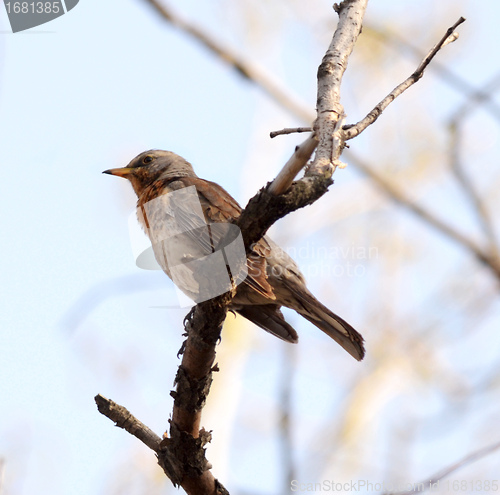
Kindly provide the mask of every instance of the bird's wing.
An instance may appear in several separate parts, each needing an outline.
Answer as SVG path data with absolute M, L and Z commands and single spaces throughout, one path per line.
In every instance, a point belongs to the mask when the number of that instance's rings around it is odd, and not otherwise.
M 150 208 L 152 212 L 147 214 L 150 232 L 154 230 L 154 225 L 158 226 L 157 231 L 161 232 L 161 237 L 165 239 L 165 226 L 167 216 L 175 221 L 175 230 L 181 233 L 176 237 L 186 251 L 198 256 L 206 256 L 226 246 L 229 239 L 233 240 L 239 232 L 233 225 L 234 232 L 229 230 L 232 220 L 240 216 L 241 208 L 234 198 L 218 184 L 195 177 L 181 177 L 173 180 L 164 181 L 159 185 L 155 183 L 151 187 L 155 190 L 157 195 L 149 201 L 161 201 L 160 207 Z M 266 258 L 263 254 L 270 250 L 263 238 L 255 247 L 253 251 L 246 259 L 247 276 L 244 283 L 268 299 L 274 300 L 275 296 L 271 286 L 267 280 Z M 198 196 L 193 196 L 186 188 L 195 187 Z M 157 196 L 160 190 L 168 191 L 168 194 Z M 179 193 L 177 197 L 169 193 Z M 145 201 L 140 205 L 144 207 Z M 150 219 L 156 217 L 156 221 Z M 178 249 L 180 255 L 182 250 Z
M 230 222 L 238 217 L 241 213 L 241 208 L 235 199 L 223 188 L 218 184 L 197 178 L 183 178 L 184 185 L 195 185 L 199 195 L 202 208 L 206 218 L 207 223 Z M 269 249 L 266 240 L 262 239 L 254 246 L 252 254 L 247 257 L 247 267 L 248 275 L 244 282 L 253 289 L 268 299 L 275 300 L 275 296 L 271 286 L 267 280 L 267 264 L 265 254 Z M 217 237 L 216 242 L 222 241 L 221 237 Z

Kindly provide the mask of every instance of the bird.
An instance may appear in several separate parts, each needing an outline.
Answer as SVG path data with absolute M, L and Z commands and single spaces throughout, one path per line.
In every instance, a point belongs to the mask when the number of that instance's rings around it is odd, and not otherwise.
M 107 169 L 103 173 L 124 178 L 130 182 L 138 198 L 137 207 L 138 220 L 150 239 L 156 259 L 163 270 L 183 292 L 196 302 L 209 299 L 210 292 L 220 275 L 228 279 L 227 267 L 218 270 L 214 261 L 208 270 L 202 270 L 212 258 L 220 261 L 222 257 L 206 256 L 211 253 L 221 254 L 220 243 L 234 240 L 236 236 L 229 228 L 239 229 L 232 222 L 240 216 L 242 209 L 235 199 L 218 184 L 198 177 L 189 161 L 170 151 L 152 149 L 138 154 L 126 167 Z M 235 294 L 228 308 L 284 341 L 298 343 L 298 333 L 285 319 L 280 307 L 286 307 L 295 311 L 330 337 L 359 362 L 365 355 L 364 338 L 352 326 L 321 303 L 307 288 L 305 279 L 294 260 L 267 236 L 253 245 L 236 270 L 232 270 L 231 283 L 236 285 Z M 203 272 L 211 275 L 205 277 L 209 292 L 200 296 L 200 279 L 203 286 Z

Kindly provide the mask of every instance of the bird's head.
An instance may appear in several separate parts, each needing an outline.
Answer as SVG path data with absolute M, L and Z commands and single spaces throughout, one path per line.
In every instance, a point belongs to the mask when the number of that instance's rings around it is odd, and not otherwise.
M 121 177 L 128 179 L 131 183 L 137 195 L 140 196 L 145 187 L 160 179 L 166 179 L 180 177 L 197 177 L 190 163 L 180 156 L 170 151 L 158 150 L 150 150 L 142 153 L 135 157 L 126 167 L 110 169 L 103 172 L 104 173 Z

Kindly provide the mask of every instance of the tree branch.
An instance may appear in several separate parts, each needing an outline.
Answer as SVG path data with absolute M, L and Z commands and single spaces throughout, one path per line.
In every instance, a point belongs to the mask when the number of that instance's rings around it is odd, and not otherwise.
M 387 107 L 393 101 L 405 91 L 418 81 L 423 75 L 424 71 L 435 56 L 443 47 L 457 39 L 459 34 L 454 31 L 459 25 L 465 22 L 465 18 L 460 17 L 446 32 L 439 42 L 435 45 L 422 61 L 414 73 L 398 86 L 369 112 L 366 117 L 354 125 L 349 125 L 344 127 L 344 139 L 349 140 L 355 137 L 365 130 L 369 125 L 373 124 Z
M 99 394 L 94 397 L 99 412 L 111 420 L 115 422 L 116 426 L 124 429 L 129 433 L 137 438 L 152 450 L 158 453 L 160 449 L 161 438 L 145 425 L 136 418 L 124 407 L 105 397 Z
M 483 108 L 493 117 L 500 122 L 500 106 L 496 103 L 493 94 L 490 92 L 498 86 L 498 76 L 486 88 L 478 88 L 472 85 L 459 74 L 455 73 L 445 65 L 434 59 L 431 68 L 444 81 L 450 86 L 465 95 L 467 103 L 481 103 Z M 379 30 L 372 28 L 373 32 L 385 43 L 394 45 L 400 49 L 402 47 L 420 59 L 424 57 L 420 49 L 414 46 L 403 37 L 395 33 L 388 35 L 380 32 Z
M 174 483 L 183 487 L 188 494 L 227 494 L 226 490 L 210 473 L 211 466 L 206 459 L 204 446 L 211 440 L 211 434 L 200 428 L 202 411 L 212 383 L 212 373 L 218 369 L 214 363 L 216 354 L 215 349 L 220 337 L 227 311 L 227 307 L 233 296 L 232 292 L 207 301 L 197 304 L 185 318 L 185 328 L 188 336 L 180 351 L 183 356 L 175 379 L 176 391 L 171 393 L 174 400 L 173 414 L 170 423 L 170 436 L 162 441 L 162 449 L 158 454 L 159 462 Z
M 306 165 L 316 147 L 318 142 L 316 137 L 313 133 L 308 139 L 299 146 L 297 146 L 294 153 L 282 169 L 269 187 L 269 193 L 276 195 L 280 195 L 289 189 L 293 181 L 297 175 Z
M 332 179 L 319 176 L 306 177 L 292 184 L 292 187 L 282 194 L 277 196 L 269 191 L 270 184 L 261 189 L 249 202 L 235 223 L 241 230 L 245 245 L 247 250 L 263 236 L 271 226 L 279 219 L 296 210 L 311 204 L 317 200 L 327 192 L 329 186 L 333 183 Z
M 137 438 L 157 454 L 159 464 L 163 469 L 166 475 L 172 482 L 174 486 L 181 485 L 188 494 L 197 495 L 201 493 L 213 495 L 229 495 L 227 491 L 213 476 L 208 469 L 210 468 L 204 457 L 203 445 L 210 440 L 210 434 L 202 430 L 197 442 L 194 441 L 196 452 L 202 451 L 203 455 L 201 459 L 195 456 L 193 452 L 188 452 L 189 471 L 196 471 L 196 463 L 207 467 L 200 476 L 189 478 L 184 477 L 186 466 L 182 465 L 185 456 L 185 452 L 171 452 L 168 445 L 176 442 L 165 436 L 163 440 L 136 418 L 124 407 L 98 394 L 95 399 L 99 412 L 116 423 L 118 427 L 122 428 Z M 175 438 L 177 444 L 181 434 L 176 431 Z
M 313 130 L 311 127 L 299 127 L 295 128 L 285 128 L 281 130 L 275 131 L 270 132 L 270 138 L 274 138 L 280 135 L 284 135 L 293 133 L 297 133 L 310 132 Z
M 344 117 L 344 110 L 340 102 L 340 88 L 343 76 L 347 67 L 348 59 L 360 33 L 363 19 L 368 0 L 345 0 L 335 8 L 339 15 L 339 21 L 330 45 L 318 69 L 317 116 L 314 126 L 319 142 L 314 160 L 307 172 L 308 176 L 320 175 L 330 178 L 338 164 L 338 159 L 342 151 L 344 141 L 341 128 Z

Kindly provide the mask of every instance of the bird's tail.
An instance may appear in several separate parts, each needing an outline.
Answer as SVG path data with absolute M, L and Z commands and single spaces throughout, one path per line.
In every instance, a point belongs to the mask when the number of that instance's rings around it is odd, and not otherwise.
M 363 345 L 364 339 L 350 324 L 331 311 L 316 299 L 311 293 L 302 290 L 300 291 L 294 291 L 296 299 L 300 303 L 300 307 L 293 307 L 297 312 L 328 335 L 357 360 L 362 360 L 365 354 L 365 350 Z

